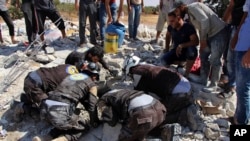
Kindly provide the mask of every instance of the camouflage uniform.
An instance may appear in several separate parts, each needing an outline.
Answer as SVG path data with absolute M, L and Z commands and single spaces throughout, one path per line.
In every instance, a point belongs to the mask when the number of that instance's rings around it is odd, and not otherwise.
M 28 104 L 35 104 L 38 106 L 42 100 L 48 98 L 48 97 L 47 93 L 53 90 L 61 83 L 63 79 L 69 75 L 78 73 L 78 71 L 76 67 L 71 65 L 60 65 L 55 67 L 49 68 L 41 68 L 35 71 L 30 72 L 26 77 L 24 83 L 24 89 L 25 95 L 22 95 L 21 97 L 21 101 Z
M 121 122 L 123 125 L 119 137 L 119 141 L 128 141 L 143 140 L 148 133 L 153 129 L 158 126 L 164 121 L 166 112 L 166 108 L 157 100 L 141 91 L 131 90 L 125 89 L 123 90 L 113 90 L 103 95 L 98 103 L 98 108 L 106 107 L 100 111 L 102 111 L 102 120 L 112 126 L 116 125 L 116 123 Z M 135 99 L 139 97 L 139 101 L 145 102 L 145 99 L 140 99 L 142 95 L 144 96 L 152 98 L 152 101 L 146 104 L 142 104 L 141 106 L 135 106 L 131 109 L 131 102 Z
M 92 81 L 90 77 L 85 74 L 79 73 L 80 74 L 75 74 L 67 76 L 62 82 L 55 90 L 48 93 L 49 95 L 47 99 L 42 103 L 41 110 L 41 114 L 56 128 L 51 133 L 52 137 L 56 137 L 63 133 L 66 138 L 71 141 L 77 140 L 83 133 L 89 129 L 90 125 L 97 126 L 96 121 L 97 123 L 97 115 L 96 106 L 97 99 L 96 94 L 92 94 L 90 91 L 91 87 L 96 87 L 96 84 Z M 89 113 L 90 120 L 86 119 L 86 117 L 80 118 L 78 114 L 76 114 L 76 107 L 78 103 L 81 103 Z

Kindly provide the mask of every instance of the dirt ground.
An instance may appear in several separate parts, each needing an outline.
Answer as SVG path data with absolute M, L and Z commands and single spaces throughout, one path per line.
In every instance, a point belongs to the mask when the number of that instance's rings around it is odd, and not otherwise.
M 141 19 L 140 23 L 151 27 L 157 26 L 156 25 L 158 19 L 158 15 L 152 14 L 148 14 L 142 13 L 141 15 Z M 78 22 L 78 16 L 73 14 L 70 14 L 70 15 L 67 13 L 61 13 L 61 14 L 65 20 L 68 20 Z M 127 25 L 128 23 L 128 15 L 124 15 L 123 19 L 122 17 L 121 20 L 122 22 Z

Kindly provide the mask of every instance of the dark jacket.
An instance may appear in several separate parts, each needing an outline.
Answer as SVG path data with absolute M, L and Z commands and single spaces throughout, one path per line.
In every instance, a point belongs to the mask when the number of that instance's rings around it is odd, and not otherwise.
M 102 96 L 99 100 L 100 103 L 103 102 L 109 107 L 109 110 L 103 111 L 102 115 L 103 121 L 107 122 L 109 125 L 114 126 L 119 121 L 123 121 L 127 119 L 128 117 L 128 107 L 131 99 L 132 99 L 145 93 L 143 91 L 139 91 L 126 89 L 116 89 L 118 90 L 113 90 L 108 92 Z
M 95 105 L 97 101 L 94 95 L 89 92 L 90 88 L 91 88 L 97 85 L 92 81 L 90 77 L 85 74 L 81 73 L 77 74 L 75 74 L 67 76 L 57 88 L 53 91 L 49 92 L 49 97 L 48 99 L 62 102 L 70 104 L 73 104 L 75 107 L 79 102 L 85 106 L 86 110 L 90 111 L 94 111 Z
M 173 71 L 164 67 L 148 65 L 138 65 L 136 66 L 131 68 L 129 72 L 131 73 L 129 74 L 134 74 L 141 75 L 141 78 L 138 84 L 134 89 L 137 90 L 145 91 L 146 92 L 150 92 L 154 93 L 164 100 L 165 99 L 172 94 L 172 92 L 176 85 L 179 83 L 180 79 L 180 74 Z
M 50 91 L 55 90 L 55 89 L 63 80 L 64 79 L 69 75 L 78 73 L 78 71 L 75 66 L 66 64 L 62 65 L 60 65 L 55 67 L 49 68 L 41 68 L 37 70 L 36 71 L 41 78 L 42 80 L 43 89 L 46 93 Z
M 239 26 L 240 23 L 243 15 L 244 14 L 243 10 L 243 6 L 244 6 L 246 0 L 234 0 L 235 5 L 234 6 L 231 14 L 232 18 L 232 20 L 231 24 L 235 26 Z

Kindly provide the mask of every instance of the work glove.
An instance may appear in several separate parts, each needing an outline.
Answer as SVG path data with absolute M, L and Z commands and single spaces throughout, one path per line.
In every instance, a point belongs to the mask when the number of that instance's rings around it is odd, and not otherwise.
M 89 93 L 89 105 L 87 109 L 88 109 L 90 118 L 90 122 L 91 126 L 95 128 L 99 125 L 99 121 L 97 113 L 97 109 L 96 105 L 97 101 L 98 100 L 96 96 L 90 92 Z
M 100 122 L 99 118 L 98 120 L 97 110 L 93 111 L 89 111 L 90 123 L 91 126 L 95 128 L 99 126 Z

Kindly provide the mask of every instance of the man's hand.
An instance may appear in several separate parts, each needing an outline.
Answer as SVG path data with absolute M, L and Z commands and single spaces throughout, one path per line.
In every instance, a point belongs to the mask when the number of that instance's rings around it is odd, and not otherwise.
M 183 46 L 180 44 L 176 49 L 176 54 L 178 58 L 181 54 Z
M 141 6 L 141 7 L 142 12 L 146 11 L 144 10 L 144 6 Z
M 108 25 L 112 23 L 113 21 L 113 19 L 109 17 L 108 16 L 107 25 Z
M 128 12 L 129 14 L 132 9 L 132 7 L 130 6 L 128 6 Z
M 79 1 L 77 0 L 75 0 L 75 8 L 78 12 L 79 10 Z
M 10 2 L 7 0 L 5 4 L 6 7 L 9 7 L 10 6 Z
M 241 63 L 244 68 L 250 69 L 250 48 L 243 57 Z

